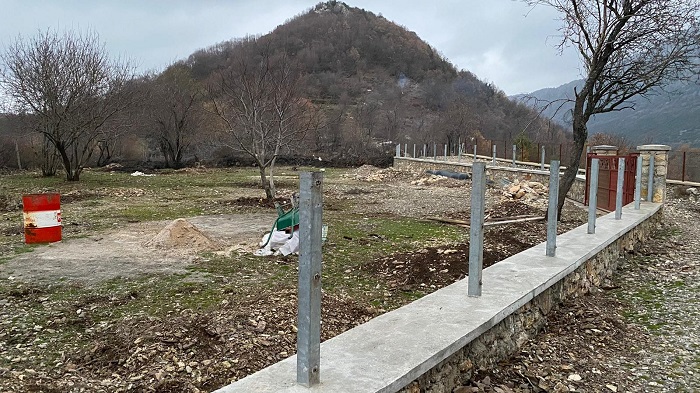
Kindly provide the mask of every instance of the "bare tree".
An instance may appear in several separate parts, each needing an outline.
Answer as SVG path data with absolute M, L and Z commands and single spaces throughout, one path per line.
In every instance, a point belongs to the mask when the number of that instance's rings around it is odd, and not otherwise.
M 574 145 L 560 188 L 558 211 L 560 216 L 566 194 L 573 184 L 587 137 L 587 121 L 594 115 L 633 107 L 632 97 L 649 95 L 652 88 L 665 86 L 669 82 L 689 78 L 698 67 L 700 3 L 696 0 L 673 1 L 669 0 L 524 0 L 531 5 L 544 5 L 552 7 L 560 13 L 563 25 L 560 29 L 562 36 L 560 50 L 571 45 L 577 49 L 583 62 L 584 82 L 582 88 L 574 90 L 574 105 L 572 114 Z
M 150 99 L 151 105 L 150 115 L 157 128 L 156 138 L 158 147 L 164 157 L 166 167 L 182 168 L 184 157 L 191 149 L 197 138 L 201 117 L 200 105 L 201 93 L 198 84 L 191 76 L 188 68 L 183 62 L 172 65 L 161 74 L 154 82 Z
M 60 34 L 54 31 L 45 31 L 30 39 L 19 37 L 1 55 L 0 81 L 13 101 L 16 111 L 31 114 L 35 121 L 34 127 L 59 154 L 68 181 L 78 181 L 83 169 L 96 150 L 105 122 L 130 103 L 122 88 L 134 75 L 128 62 L 110 59 L 97 34 L 93 32 L 81 34 L 70 31 Z
M 290 150 L 303 139 L 306 132 L 319 126 L 318 112 L 312 103 L 300 96 L 300 86 L 301 76 L 295 64 L 284 54 L 273 54 L 269 46 L 252 37 L 242 42 L 240 50 L 236 51 L 228 67 L 216 73 L 211 82 L 209 91 L 215 112 L 225 124 L 226 133 L 232 141 L 226 144 L 234 150 L 241 151 L 250 156 L 259 168 L 262 186 L 268 199 L 274 198 L 275 191 L 273 172 L 275 161 L 284 149 Z

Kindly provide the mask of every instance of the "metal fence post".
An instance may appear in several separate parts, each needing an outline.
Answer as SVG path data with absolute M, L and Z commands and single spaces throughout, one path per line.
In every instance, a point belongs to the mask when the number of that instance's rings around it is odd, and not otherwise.
M 540 169 L 543 170 L 544 170 L 545 160 L 545 146 L 542 146 L 541 149 L 541 162 Z
M 423 152 L 422 156 L 423 158 L 427 158 L 427 146 L 429 145 L 425 144 L 424 144 L 423 148 Z
M 395 157 L 400 157 L 401 155 L 401 145 L 399 144 L 396 145 L 396 150 Z
M 636 210 L 640 210 L 641 201 L 642 167 L 642 156 L 638 154 L 636 162 L 637 168 L 636 167 L 635 188 L 634 199 L 635 203 L 634 207 Z
M 470 226 L 469 261 L 468 288 L 468 296 L 481 296 L 482 288 L 483 252 L 484 230 L 485 198 L 485 188 L 486 182 L 485 163 L 474 163 L 472 167 L 471 213 Z
M 299 257 L 297 354 L 297 383 L 308 387 L 320 384 L 320 324 L 321 312 L 322 222 L 322 194 L 323 172 L 301 172 L 300 177 L 300 189 L 299 210 L 300 214 L 299 241 L 300 252 Z
M 557 220 L 559 181 L 559 170 L 560 162 L 555 160 L 550 163 L 549 195 L 547 230 L 546 253 L 547 256 L 554 257 L 556 252 Z
M 686 168 L 686 151 L 683 151 L 682 162 L 682 171 L 681 182 L 685 182 Z
M 591 177 L 589 177 L 589 200 L 588 219 L 588 223 L 587 234 L 595 234 L 597 203 L 597 194 L 599 174 L 599 159 L 596 158 L 591 160 L 591 172 L 587 175 Z
M 512 148 L 512 166 L 515 167 L 516 163 L 516 153 L 517 149 L 516 145 L 513 145 Z
M 404 157 L 407 157 L 408 155 L 408 145 L 406 142 L 404 145 Z
M 449 144 L 445 144 L 444 147 L 444 160 L 447 161 L 448 145 Z
M 492 165 L 495 165 L 496 163 L 496 144 L 493 144 L 492 162 Z
M 647 196 L 647 201 L 649 202 L 653 202 L 653 191 L 654 173 L 655 169 L 654 168 L 654 157 L 655 157 L 653 153 L 651 153 L 649 159 L 649 164 L 648 183 L 647 187 L 648 191 Z
M 623 193 L 624 176 L 625 164 L 625 158 L 619 158 L 618 161 L 617 186 L 616 189 L 616 202 L 615 219 L 620 220 L 622 215 Z
M 462 143 L 458 144 L 458 162 L 461 162 L 462 154 L 462 144 L 460 144 Z

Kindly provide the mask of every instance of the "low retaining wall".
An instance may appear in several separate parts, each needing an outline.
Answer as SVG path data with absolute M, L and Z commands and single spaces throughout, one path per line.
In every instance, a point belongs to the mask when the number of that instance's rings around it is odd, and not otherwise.
M 395 157 L 393 167 L 400 170 L 413 171 L 420 171 L 445 169 L 457 172 L 471 172 L 472 163 L 465 158 L 465 162 L 457 162 L 453 160 L 429 159 L 401 157 Z M 506 178 L 509 180 L 522 180 L 526 176 L 531 180 L 540 182 L 544 184 L 548 184 L 549 178 L 549 170 L 541 170 L 528 168 L 533 164 L 520 162 L 516 161 L 516 167 L 508 166 L 509 162 L 503 162 L 504 166 L 492 165 L 487 164 L 486 169 L 487 177 L 492 180 L 500 178 Z M 579 175 L 566 196 L 576 201 L 583 203 L 585 195 L 585 176 Z M 478 161 L 490 163 L 491 160 L 482 159 Z
M 622 219 L 614 220 L 614 212 L 597 219 L 596 234 L 587 234 L 587 224 L 557 237 L 556 257 L 546 257 L 543 243 L 506 259 L 484 270 L 482 297 L 467 297 L 468 279 L 462 280 L 398 309 L 382 315 L 321 344 L 321 384 L 309 389 L 296 384 L 296 355 L 216 391 L 220 393 L 245 392 L 414 392 L 448 393 L 468 380 L 473 370 L 502 360 L 517 352 L 520 345 L 537 332 L 544 322 L 544 318 L 561 300 L 586 293 L 613 273 L 622 254 L 649 236 L 661 217 L 661 204 L 642 203 L 640 210 L 634 210 L 631 205 L 623 208 Z

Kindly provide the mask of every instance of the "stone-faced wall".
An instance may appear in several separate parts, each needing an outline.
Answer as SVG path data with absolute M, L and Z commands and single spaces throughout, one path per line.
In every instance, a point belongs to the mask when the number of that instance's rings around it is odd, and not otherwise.
M 625 252 L 630 251 L 643 240 L 648 238 L 661 219 L 661 209 L 650 218 L 613 242 L 562 280 L 556 283 L 474 340 L 400 391 L 402 393 L 450 393 L 457 387 L 465 385 L 473 375 L 473 371 L 483 367 L 487 368 L 517 353 L 520 347 L 529 339 L 537 334 L 544 324 L 547 315 L 564 300 L 577 297 L 590 292 L 591 288 L 600 286 L 604 280 L 612 276 Z
M 660 203 L 666 200 L 666 181 L 668 161 L 668 155 L 671 148 L 666 145 L 643 145 L 637 147 L 642 158 L 641 194 L 641 197 L 645 200 Z M 652 176 L 652 195 L 648 195 L 648 187 L 651 156 L 654 158 L 653 163 L 654 168 Z

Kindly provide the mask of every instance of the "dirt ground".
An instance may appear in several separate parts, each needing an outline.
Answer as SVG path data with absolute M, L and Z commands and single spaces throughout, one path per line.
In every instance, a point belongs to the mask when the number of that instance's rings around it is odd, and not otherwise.
M 175 223 L 166 221 L 132 224 L 85 237 L 38 248 L 0 264 L 0 279 L 20 283 L 0 303 L 0 345 L 6 362 L 0 364 L 0 391 L 75 392 L 208 392 L 294 354 L 296 335 L 296 293 L 292 288 L 256 287 L 268 275 L 294 274 L 297 257 L 272 257 L 255 262 L 280 268 L 275 272 L 242 265 L 224 275 L 201 274 L 196 285 L 185 287 L 188 293 L 175 293 L 174 305 L 159 316 L 145 315 L 137 311 L 107 320 L 103 319 L 108 310 L 152 301 L 139 288 L 92 293 L 89 287 L 118 278 L 155 274 L 165 277 L 189 271 L 207 250 L 234 255 L 253 251 L 276 217 L 271 206 L 266 214 L 232 214 L 185 218 L 197 229 L 163 235 L 162 231 Z M 424 220 L 445 219 L 459 223 L 469 221 L 470 182 L 417 173 L 408 173 L 365 166 L 349 172 L 343 179 L 324 184 L 324 210 L 356 216 Z M 362 264 L 357 271 L 346 270 L 348 277 L 356 277 L 360 286 L 368 277 L 387 289 L 380 296 L 411 299 L 462 279 L 467 275 L 468 243 L 435 239 L 411 252 L 389 252 Z M 518 216 L 544 216 L 546 190 L 540 185 L 513 178 L 495 180 L 487 190 L 487 220 Z M 492 226 L 486 232 L 484 253 L 486 266 L 545 240 L 547 226 L 542 220 Z M 374 303 L 368 304 L 340 293 L 323 293 L 323 339 L 327 339 L 385 312 Z M 558 226 L 562 233 L 585 222 L 586 211 L 568 201 L 565 208 L 566 220 Z M 58 282 L 86 293 L 75 298 L 52 298 L 46 286 Z M 204 299 L 210 285 L 221 289 L 216 306 L 201 307 L 187 298 Z M 367 232 L 361 239 L 342 239 L 338 241 L 357 241 L 370 247 L 388 242 L 383 236 Z M 48 359 L 42 355 L 42 347 L 63 344 L 60 357 Z M 229 200 L 225 204 L 251 206 L 261 203 L 259 197 Z M 78 332 L 76 342 L 66 344 L 61 336 L 63 331 Z M 342 252 L 340 244 L 328 244 L 329 252 Z M 45 318 L 40 324 L 33 312 Z
M 188 266 L 197 258 L 197 251 L 209 251 L 230 252 L 236 250 L 250 252 L 256 249 L 263 233 L 269 231 L 276 218 L 276 214 L 238 214 L 186 218 L 186 220 L 201 231 L 212 242 L 204 247 L 193 247 L 195 238 L 191 233 L 170 234 L 172 241 L 167 243 L 151 242 L 171 221 L 165 221 L 129 224 L 124 227 L 67 242 L 59 242 L 40 247 L 31 253 L 21 255 L 0 266 L 0 280 L 8 279 L 32 282 L 65 280 L 85 284 L 97 283 L 118 277 L 133 277 L 144 274 L 156 273 L 171 274 L 183 273 Z

